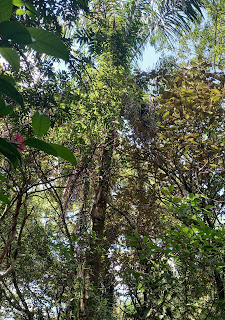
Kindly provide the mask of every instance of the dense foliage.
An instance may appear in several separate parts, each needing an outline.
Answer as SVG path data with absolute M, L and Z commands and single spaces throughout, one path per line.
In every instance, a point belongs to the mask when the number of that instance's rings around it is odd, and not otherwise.
M 225 76 L 223 71 L 224 1 L 170 0 L 147 1 L 46 1 L 0 0 L 0 53 L 2 57 L 0 69 L 0 184 L 0 319 L 98 320 L 129 319 L 221 320 L 225 318 L 224 248 L 225 244 L 224 209 L 224 144 L 224 94 Z M 134 67 L 135 61 L 148 41 L 158 47 L 163 43 L 169 47 L 175 40 L 177 50 L 172 57 L 161 59 L 155 69 L 147 72 Z M 188 60 L 183 50 L 189 53 Z

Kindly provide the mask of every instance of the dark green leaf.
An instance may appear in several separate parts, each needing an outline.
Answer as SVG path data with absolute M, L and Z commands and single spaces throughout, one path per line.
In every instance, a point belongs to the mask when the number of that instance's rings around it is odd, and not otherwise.
M 17 149 L 14 145 L 14 144 L 6 140 L 7 139 L 0 138 L 0 151 L 3 155 L 9 159 L 9 160 L 13 165 L 16 168 L 18 164 L 18 160 L 21 160 L 21 158 L 20 154 Z
M 25 2 L 25 6 L 29 9 L 31 13 L 35 15 L 39 14 L 39 12 L 31 3 Z
M 6 21 L 10 19 L 12 13 L 12 9 L 13 5 L 12 4 L 12 0 L 0 0 L 0 22 Z
M 28 29 L 31 35 L 36 41 L 29 45 L 29 47 L 33 48 L 35 50 L 40 53 L 45 53 L 54 57 L 64 59 L 62 60 L 68 61 L 69 59 L 69 53 L 66 47 L 62 41 L 53 33 L 42 29 L 38 29 L 33 27 L 29 27 Z
M 5 100 L 0 100 L 0 117 L 6 116 L 6 115 L 10 114 L 13 110 L 13 106 L 9 105 L 6 105 L 4 101 Z
M 6 196 L 0 192 L 0 201 L 1 201 L 7 204 L 10 204 L 10 201 L 7 196 Z
M 57 152 L 59 157 L 60 157 L 65 160 L 70 162 L 71 164 L 76 165 L 77 165 L 77 161 L 76 158 L 71 151 L 67 148 L 61 145 L 55 144 L 51 144 Z
M 0 77 L 0 79 L 2 79 L 8 82 L 13 86 L 17 85 L 16 84 L 15 80 L 10 76 L 5 74 L 1 74 Z
M 20 63 L 20 59 L 18 53 L 14 50 L 10 48 L 6 48 L 0 47 L 0 54 L 16 71 L 19 71 Z
M 16 90 L 14 86 L 12 86 L 10 82 L 3 80 L 5 79 L 0 78 L 0 93 L 4 94 L 13 100 L 17 102 L 22 106 L 23 106 L 23 99 L 20 93 Z
M 32 127 L 35 133 L 38 137 L 40 137 L 45 134 L 48 130 L 50 126 L 50 120 L 48 116 L 46 115 L 40 115 L 39 112 L 37 112 L 33 115 L 32 122 Z
M 4 176 L 1 174 L 0 175 L 0 180 L 3 181 L 7 181 L 8 179 Z
M 37 149 L 43 151 L 48 154 L 56 156 L 58 155 L 57 151 L 55 149 L 52 145 L 41 140 L 32 138 L 28 138 L 30 139 L 25 140 L 24 145 L 26 145 Z
M 29 31 L 21 24 L 17 22 L 11 21 L 7 21 L 0 23 L 0 34 L 3 38 L 7 39 L 11 39 L 13 42 L 24 45 L 32 43 L 32 40 Z

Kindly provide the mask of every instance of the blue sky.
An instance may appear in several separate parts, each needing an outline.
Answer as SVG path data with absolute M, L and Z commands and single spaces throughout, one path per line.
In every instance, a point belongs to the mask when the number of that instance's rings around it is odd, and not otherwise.
M 153 68 L 160 57 L 161 55 L 162 57 L 162 53 L 160 53 L 156 52 L 154 48 L 148 44 L 144 50 L 142 59 L 139 59 L 138 64 L 139 67 L 144 71 L 148 71 Z

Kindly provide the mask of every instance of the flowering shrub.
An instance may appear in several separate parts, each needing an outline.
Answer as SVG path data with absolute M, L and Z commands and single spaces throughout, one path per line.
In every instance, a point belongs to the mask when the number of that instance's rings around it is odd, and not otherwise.
M 17 149 L 18 149 L 23 152 L 24 150 L 25 152 L 26 148 L 24 144 L 22 144 L 25 140 L 25 138 L 21 138 L 23 137 L 18 133 L 16 133 L 15 136 L 15 138 L 11 140 L 12 142 L 16 144 Z

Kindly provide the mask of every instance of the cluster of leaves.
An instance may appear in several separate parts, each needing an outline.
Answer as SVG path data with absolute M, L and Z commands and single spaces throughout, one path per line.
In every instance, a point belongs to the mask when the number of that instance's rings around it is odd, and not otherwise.
M 15 71 L 19 71 L 20 63 L 20 54 L 24 55 L 28 48 L 36 51 L 41 54 L 43 53 L 68 61 L 69 57 L 69 53 L 66 47 L 60 39 L 53 33 L 40 28 L 30 27 L 26 27 L 20 22 L 10 20 L 12 15 L 13 5 L 17 7 L 25 6 L 27 10 L 17 9 L 15 15 L 27 14 L 29 16 L 38 15 L 38 11 L 30 3 L 26 3 L 22 1 L 4 1 L 2 0 L 0 4 L 2 8 L 0 18 L 0 30 L 1 42 L 0 55 L 5 58 Z M 13 165 L 16 168 L 21 158 L 20 151 L 25 151 L 25 145 L 32 147 L 45 152 L 51 155 L 58 156 L 76 165 L 76 160 L 73 154 L 67 148 L 57 144 L 50 144 L 44 141 L 34 138 L 23 139 L 21 135 L 17 133 L 14 139 L 10 141 L 4 138 L 0 139 L 0 151 Z M 24 108 L 24 102 L 21 93 L 16 89 L 13 77 L 3 71 L 0 80 L 0 91 L 1 95 L 0 106 L 0 116 L 4 118 L 13 112 L 14 108 L 5 101 L 13 101 L 19 104 L 21 108 Z M 40 137 L 47 133 L 50 126 L 50 120 L 48 116 L 41 114 L 37 111 L 32 118 L 32 127 L 35 134 Z M 8 198 L 1 193 L 1 200 L 9 204 Z

